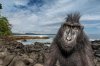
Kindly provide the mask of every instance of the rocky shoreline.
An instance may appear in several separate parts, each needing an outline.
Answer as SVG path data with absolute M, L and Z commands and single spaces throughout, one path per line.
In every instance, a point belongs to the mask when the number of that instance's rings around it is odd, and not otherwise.
M 49 50 L 47 49 L 50 47 L 46 46 L 46 43 L 43 43 L 35 42 L 33 46 L 33 44 L 29 45 L 23 45 L 22 43 L 10 40 L 5 40 L 7 41 L 0 39 L 0 66 L 43 66 L 44 60 L 45 56 L 46 58 L 46 52 L 47 54 Z M 100 41 L 98 40 L 90 42 L 92 43 L 92 47 L 94 51 L 95 59 L 96 57 L 96 62 L 97 66 L 100 66 Z

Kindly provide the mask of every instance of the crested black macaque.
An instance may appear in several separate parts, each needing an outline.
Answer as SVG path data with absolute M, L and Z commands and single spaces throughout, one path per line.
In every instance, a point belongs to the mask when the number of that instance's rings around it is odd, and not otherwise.
M 72 14 L 68 14 L 66 20 L 64 24 L 62 24 L 57 34 L 52 43 L 50 47 L 50 51 L 49 52 L 46 56 L 47 56 L 45 60 L 44 66 L 55 66 L 56 62 L 59 61 L 60 66 L 95 66 L 94 59 L 93 50 L 92 52 L 91 44 L 88 39 L 88 38 L 85 34 L 83 30 L 84 29 L 82 25 L 81 25 L 79 20 L 80 18 L 80 14 L 78 13 L 70 13 Z

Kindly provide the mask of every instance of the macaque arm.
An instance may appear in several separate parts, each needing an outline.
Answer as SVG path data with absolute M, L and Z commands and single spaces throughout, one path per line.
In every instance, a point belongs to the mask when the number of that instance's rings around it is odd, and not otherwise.
M 55 45 L 51 45 L 49 52 L 46 56 L 45 59 L 46 57 L 45 61 L 44 66 L 55 66 L 56 65 L 57 57 L 57 50 L 56 52 L 57 48 Z

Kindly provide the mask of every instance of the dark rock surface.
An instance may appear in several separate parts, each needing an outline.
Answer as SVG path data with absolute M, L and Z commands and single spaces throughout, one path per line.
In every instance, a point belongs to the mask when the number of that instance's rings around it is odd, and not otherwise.
M 8 41 L 2 40 L 0 38 L 0 66 L 44 66 L 42 65 L 44 62 L 44 58 L 46 57 L 46 53 L 48 53 L 48 48 L 50 47 L 46 46 L 46 43 L 43 43 L 35 42 L 33 46 L 33 44 L 29 45 L 23 45 L 22 43 L 14 41 L 10 40 L 12 41 Z M 100 66 L 100 41 L 99 40 L 97 41 L 92 41 L 91 44 L 92 42 L 92 47 L 94 51 L 95 59 L 96 57 L 96 62 L 97 66 Z
M 93 50 L 94 50 L 94 55 L 96 59 L 96 62 L 97 66 L 100 66 L 100 40 L 94 40 L 96 41 L 91 41 Z
M 37 66 L 44 63 L 44 53 L 48 48 L 48 46 L 44 46 L 44 45 L 45 44 L 41 43 L 36 42 L 33 46 L 32 44 L 30 45 L 24 45 L 21 43 L 14 41 L 9 41 L 1 40 L 0 43 L 0 66 L 35 66 L 33 65 Z M 38 63 L 40 64 L 37 64 Z

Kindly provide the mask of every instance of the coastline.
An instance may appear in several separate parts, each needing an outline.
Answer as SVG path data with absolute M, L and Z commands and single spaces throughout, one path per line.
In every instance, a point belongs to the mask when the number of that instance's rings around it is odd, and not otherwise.
M 39 42 L 44 43 L 42 42 L 47 43 L 49 42 L 50 44 L 55 36 L 55 34 L 24 34 L 16 35 L 18 34 L 14 35 L 13 35 L 12 39 L 13 38 L 17 41 L 22 43 L 26 45 L 27 44 L 34 44 L 35 42 Z M 92 39 L 88 39 L 91 41 L 100 40 L 96 38 L 90 38 Z

